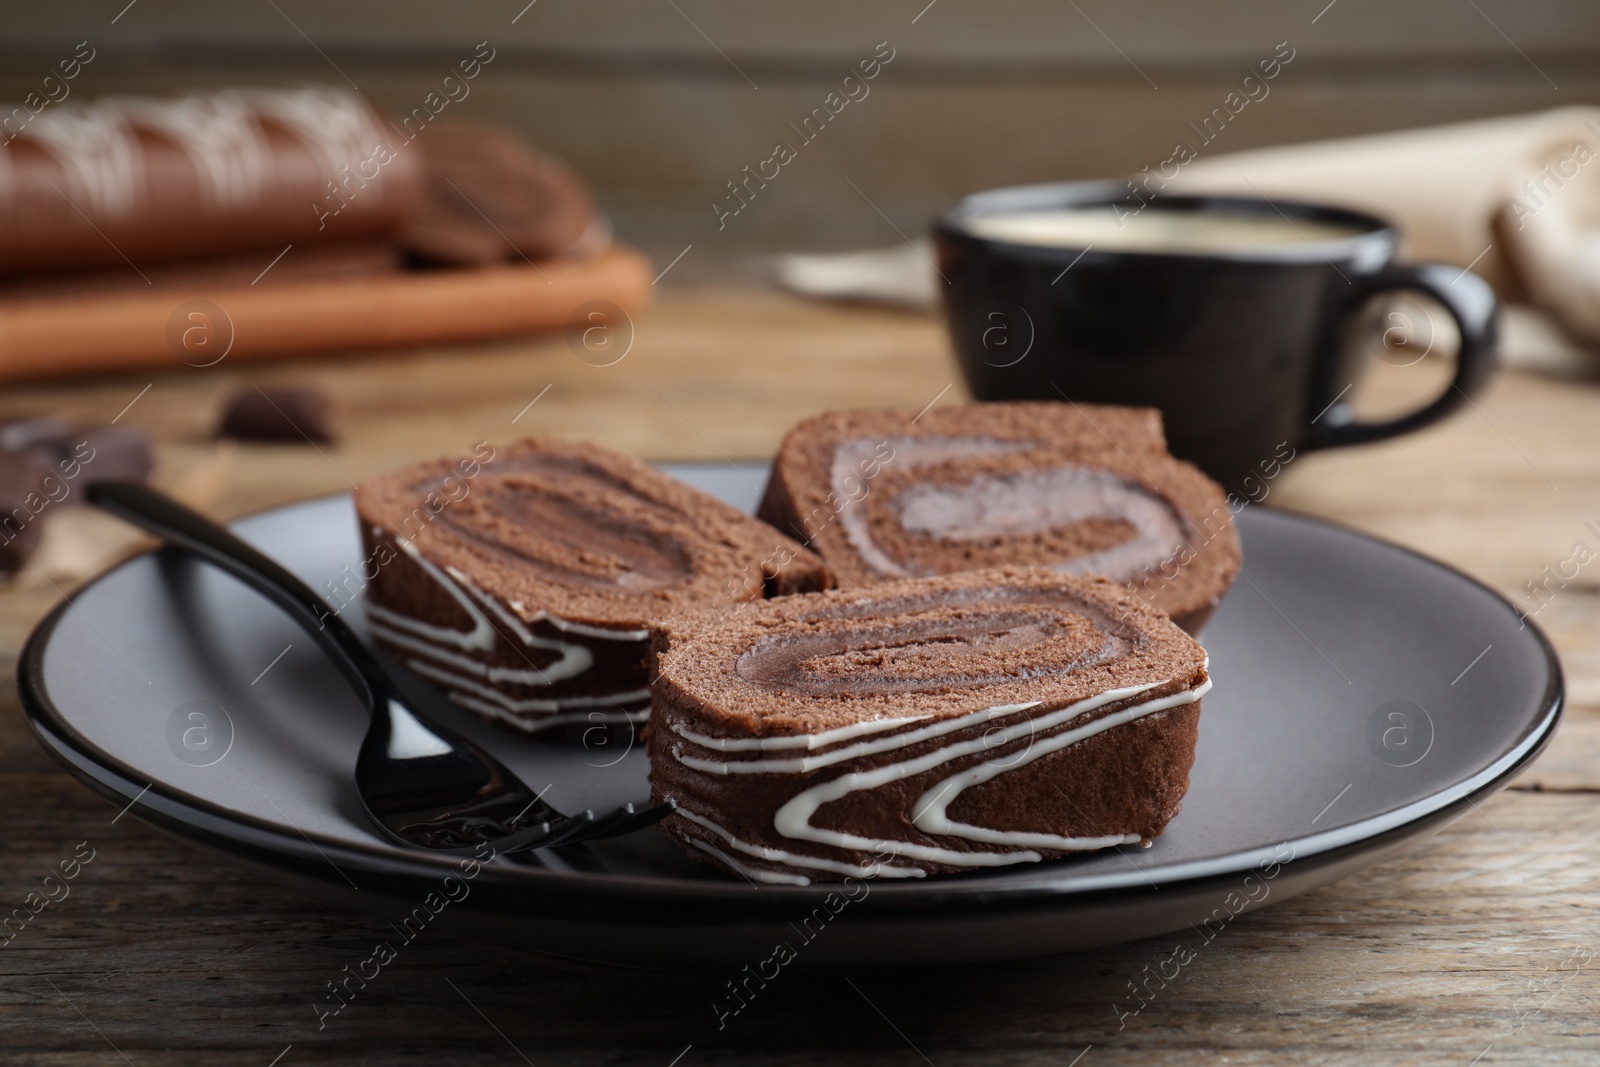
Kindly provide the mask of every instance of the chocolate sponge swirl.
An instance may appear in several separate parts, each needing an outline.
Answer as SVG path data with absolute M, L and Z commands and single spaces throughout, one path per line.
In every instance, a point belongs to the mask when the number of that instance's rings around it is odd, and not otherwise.
M 1167 619 L 1106 579 L 1059 575 L 1035 568 L 1006 568 L 770 601 L 732 618 L 697 612 L 671 618 L 655 639 L 654 724 L 649 742 L 655 800 L 675 799 L 680 808 L 661 827 L 694 857 L 749 878 L 792 885 L 851 876 L 910 877 L 1027 862 L 1155 838 L 1178 810 L 1192 764 L 1201 697 L 1209 686 L 1203 649 Z
M 652 628 L 669 613 L 696 606 L 722 611 L 764 596 L 824 588 L 828 578 L 817 557 L 765 525 L 637 461 L 591 444 L 528 439 L 498 451 L 484 445 L 475 457 L 430 462 L 364 482 L 355 496 L 368 558 L 363 565 L 368 620 L 377 641 L 413 671 L 444 688 L 457 703 L 495 721 L 532 732 L 564 727 L 579 736 L 592 726 L 643 722 L 650 708 L 646 660 Z
M 639 594 L 676 588 L 694 576 L 686 514 L 671 504 L 640 494 L 627 478 L 581 456 L 534 453 L 508 457 L 497 463 L 478 484 L 482 491 L 439 513 L 436 523 L 458 541 L 524 574 L 570 590 Z M 424 478 L 410 488 L 419 496 L 445 489 L 444 480 Z
M 1197 632 L 1239 570 L 1239 542 L 1222 490 L 1196 469 L 1167 455 L 1158 413 L 1149 409 L 1049 403 L 974 404 L 921 412 L 893 409 L 829 413 L 800 423 L 786 437 L 771 474 L 759 515 L 817 550 L 844 584 L 859 584 L 1021 563 L 1047 566 L 1066 574 L 1100 574 L 1128 585 L 1190 632 Z

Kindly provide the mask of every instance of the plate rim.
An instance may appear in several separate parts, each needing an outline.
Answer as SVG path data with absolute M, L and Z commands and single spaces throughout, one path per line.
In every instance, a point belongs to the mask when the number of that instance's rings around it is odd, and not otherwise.
M 343 875 L 344 865 L 374 878 L 437 879 L 457 866 L 453 859 L 403 851 L 374 838 L 370 849 L 319 834 L 291 833 L 278 826 L 156 782 L 140 787 L 141 774 L 76 731 L 52 701 L 43 683 L 43 659 L 54 629 L 76 605 L 65 597 L 32 630 L 17 659 L 17 695 L 27 721 L 38 742 L 80 782 L 132 814 L 189 844 L 281 868 L 288 859 L 315 877 L 324 866 Z M 1296 848 L 1290 863 L 1337 863 L 1346 855 L 1382 849 L 1452 820 L 1504 786 L 1545 751 L 1563 716 L 1566 702 L 1564 673 L 1554 646 L 1535 621 L 1520 614 L 1512 602 L 1492 587 L 1450 564 L 1341 523 L 1294 512 L 1250 506 L 1256 520 L 1329 529 L 1397 551 L 1479 589 L 1522 622 L 1542 654 L 1547 678 L 1524 737 L 1499 757 L 1456 784 L 1390 811 L 1341 827 L 1286 840 Z M 1031 864 L 978 875 L 873 883 L 870 911 L 879 916 L 927 915 L 928 910 L 1034 910 L 1113 897 L 1130 905 L 1155 893 L 1230 881 L 1274 861 L 1282 843 L 1174 865 L 1158 885 L 1144 868 L 1102 878 L 1090 886 L 1060 884 L 1074 879 L 1070 864 Z M 755 893 L 747 883 L 490 864 L 483 868 L 477 884 L 518 895 L 525 905 L 549 901 L 574 910 L 562 916 L 594 915 L 612 923 L 661 920 L 662 912 L 629 910 L 646 901 L 734 923 L 790 913 L 798 906 L 815 906 L 839 884 L 819 881 L 807 886 L 761 885 Z M 350 498 L 338 492 L 262 508 L 229 520 L 230 527 L 281 512 Z M 149 555 L 172 551 L 158 546 L 122 561 L 72 592 L 74 598 Z M 366 884 L 362 890 L 384 892 L 381 885 Z

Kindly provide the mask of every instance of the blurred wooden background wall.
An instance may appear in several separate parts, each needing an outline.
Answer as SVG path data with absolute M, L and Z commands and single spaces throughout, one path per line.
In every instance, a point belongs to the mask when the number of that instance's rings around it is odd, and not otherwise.
M 873 246 L 923 231 L 930 215 L 966 191 L 1013 182 L 1112 175 L 1156 163 L 1283 41 L 1296 53 L 1265 99 L 1247 106 L 1207 152 L 1600 102 L 1600 5 L 1588 0 L 1273 0 L 1125 0 L 816 0 L 764 4 L 745 0 L 490 0 L 351 2 L 320 0 L 98 0 L 92 3 L 0 3 L 0 97 L 20 99 L 83 39 L 98 53 L 72 88 L 78 99 L 115 91 L 155 92 L 223 84 L 351 83 L 387 109 L 408 113 L 484 40 L 496 57 L 443 117 L 491 119 L 511 125 L 586 174 L 622 235 L 668 257 L 691 241 L 708 252 Z M 815 141 L 803 147 L 791 129 L 884 40 L 896 57 Z M 795 143 L 800 155 L 720 232 L 711 204 L 727 194 L 725 183 L 770 156 L 776 141 Z

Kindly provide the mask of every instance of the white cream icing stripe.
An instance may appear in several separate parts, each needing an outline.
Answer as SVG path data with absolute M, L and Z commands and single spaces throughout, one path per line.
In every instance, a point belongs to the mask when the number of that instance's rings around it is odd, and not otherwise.
M 364 607 L 368 616 L 382 621 L 393 627 L 407 630 L 434 641 L 449 644 L 461 649 L 488 652 L 494 648 L 496 634 L 490 621 L 437 566 L 424 558 L 409 541 L 399 540 L 397 546 L 452 597 L 473 622 L 472 629 L 464 631 L 423 622 L 390 610 L 369 600 Z
M 242 98 L 262 115 L 287 128 L 317 160 L 319 175 L 330 189 L 341 182 L 341 175 L 353 169 L 361 181 L 377 187 L 379 196 L 383 195 L 384 172 L 377 151 L 380 145 L 387 147 L 387 133 L 377 125 L 371 112 L 359 96 L 333 89 L 311 87 L 297 90 L 235 90 L 234 94 Z M 375 163 L 371 177 L 360 172 L 362 163 L 370 160 Z
M 856 835 L 812 826 L 811 820 L 822 805 L 861 790 L 873 789 L 920 774 L 942 764 L 1060 726 L 1090 711 L 1165 685 L 1165 681 L 1109 690 L 1050 713 L 962 743 L 949 745 L 919 757 L 840 777 L 802 791 L 783 805 L 774 816 L 774 827 L 782 836 L 848 850 L 878 852 L 887 848 L 900 857 L 966 867 L 987 867 L 1042 860 L 1037 848 L 1065 851 L 1090 850 L 1138 842 L 1138 834 L 1074 837 L 1018 831 L 1000 831 L 955 822 L 948 817 L 948 807 L 965 789 L 1094 735 L 1159 711 L 1198 701 L 1212 687 L 1209 679 L 1194 689 L 1147 700 L 1032 744 L 1020 757 L 1004 763 L 988 762 L 939 782 L 924 793 L 913 806 L 912 824 L 924 832 L 1017 847 L 1017 852 L 975 853 Z M 1038 706 L 1034 703 L 996 706 L 922 729 L 854 745 L 811 761 L 806 770 L 847 759 L 913 745 L 929 738 Z M 834 871 L 833 862 L 791 854 L 742 841 L 704 818 L 680 808 L 680 814 L 712 830 L 738 850 L 768 861 Z M 687 766 L 708 773 L 793 773 L 808 760 L 763 760 L 717 763 L 684 756 L 675 748 L 674 755 Z M 792 738 L 742 739 L 764 748 L 794 747 Z M 697 736 L 674 725 L 677 732 L 698 744 Z
M 782 836 L 848 849 L 873 851 L 886 846 L 908 858 L 957 866 L 995 866 L 1021 862 L 1036 862 L 1043 857 L 1026 847 L 1021 839 L 1044 836 L 991 830 L 991 843 L 1024 845 L 1024 851 L 1000 853 L 972 853 L 906 842 L 890 842 L 812 826 L 810 821 L 820 807 L 854 792 L 875 788 L 925 772 L 940 764 L 990 749 L 997 743 L 986 736 L 951 745 L 917 758 L 866 771 L 848 774 L 803 791 L 784 804 L 774 816 L 774 826 Z M 1164 681 L 1110 690 L 1005 730 L 1007 741 L 1032 731 L 1054 728 L 1086 712 L 1161 686 Z M 1209 687 L 1209 680 L 1196 689 L 1138 704 L 1064 734 L 1069 743 L 1176 704 L 1197 701 Z M 1105 847 L 1101 838 L 1069 838 L 1050 835 L 1053 843 L 1045 847 L 1076 850 Z
M 745 842 L 717 823 L 680 806 L 677 813 L 692 822 L 709 830 L 736 850 L 766 861 L 822 870 L 858 877 L 925 878 L 925 872 L 917 868 L 898 867 L 881 864 L 869 867 L 817 857 L 798 854 Z M 749 870 L 744 872 L 760 880 L 789 882 L 790 876 L 767 877 L 775 872 Z M 809 884 L 809 879 L 805 879 L 794 884 Z
M 650 630 L 608 630 L 562 619 L 542 611 L 525 620 L 508 611 L 456 568 L 443 569 L 424 558 L 409 540 L 395 539 L 395 544 L 413 560 L 426 575 L 444 589 L 473 622 L 469 629 L 459 630 L 414 619 L 368 600 L 364 606 L 372 632 L 391 644 L 437 662 L 408 657 L 406 667 L 452 689 L 452 698 L 459 704 L 523 728 L 552 726 L 572 722 L 641 722 L 648 718 L 649 707 L 633 710 L 571 711 L 567 709 L 602 708 L 649 700 L 649 689 L 634 689 L 611 694 L 590 694 L 548 699 L 514 699 L 491 687 L 497 683 L 542 687 L 580 675 L 593 667 L 593 653 L 583 645 L 534 636 L 528 626 L 542 620 L 565 632 L 609 640 L 635 641 L 648 639 Z M 491 653 L 500 634 L 479 605 L 492 612 L 525 647 L 559 652 L 561 658 L 545 668 L 490 665 L 463 653 Z M 517 713 L 552 712 L 531 724 Z M 473 676 L 467 677 L 445 669 L 440 663 Z M 511 602 L 516 612 L 526 611 L 521 603 Z
M 508 601 L 512 609 L 531 624 L 541 621 L 546 621 L 562 631 L 600 639 L 623 641 L 639 641 L 648 640 L 651 634 L 649 629 L 620 630 L 603 628 L 566 620 L 542 610 L 530 613 L 521 601 Z
M 464 588 L 498 616 L 520 639 L 534 647 L 573 647 L 555 643 L 545 646 L 526 627 L 545 620 L 560 630 L 594 638 L 621 641 L 643 641 L 650 637 L 650 629 L 621 630 L 601 628 L 567 620 L 543 611 L 527 614 L 525 606 L 519 600 L 510 603 L 523 617 L 507 612 L 498 601 L 481 590 L 456 568 L 449 568 L 448 576 L 435 565 L 423 557 L 410 540 L 396 538 L 394 543 L 414 561 L 459 604 L 476 623 L 471 631 L 460 631 L 424 623 L 369 602 L 367 607 L 392 620 L 390 625 L 401 625 L 418 633 L 466 649 L 493 650 L 495 631 L 487 618 L 462 594 Z M 375 535 L 382 535 L 384 531 L 374 528 Z
M 119 108 L 133 124 L 157 131 L 178 146 L 188 158 L 197 175 L 201 199 L 209 206 L 231 209 L 249 208 L 259 202 L 271 152 L 253 109 L 239 93 L 225 92 L 195 94 L 167 101 L 136 97 L 102 99 L 99 105 Z
M 194 166 L 203 205 L 239 209 L 260 201 L 263 172 L 271 151 L 260 123 L 269 118 L 292 134 L 318 162 L 318 175 L 331 187 L 363 162 L 374 161 L 387 136 L 358 95 L 333 90 L 312 88 L 289 90 L 242 90 L 193 94 L 170 101 L 114 96 L 88 105 L 67 104 L 40 116 L 27 129 L 28 140 L 50 154 L 63 170 L 72 200 L 90 214 L 126 218 L 140 199 L 149 196 L 146 155 L 137 138 L 136 127 L 156 131 L 179 148 Z M 385 177 L 380 165 L 369 175 L 357 174 L 359 181 L 381 187 Z
M 534 667 L 521 668 L 489 665 L 480 660 L 445 649 L 390 628 L 372 617 L 368 622 L 373 632 L 392 644 L 491 681 L 532 686 L 544 686 L 550 684 L 552 680 L 548 672 Z
M 979 723 L 1023 711 L 1036 706 L 1038 701 L 1020 704 L 995 706 L 906 733 L 856 744 L 817 756 L 783 760 L 757 760 L 726 762 L 710 761 L 674 753 L 682 764 L 703 772 L 721 775 L 747 773 L 761 774 L 780 773 L 805 773 L 848 760 L 905 747 Z M 872 725 L 901 723 L 919 720 L 913 719 L 880 720 Z M 675 731 L 694 740 L 686 731 L 674 725 Z M 763 742 L 790 739 L 786 738 L 753 739 Z
M 131 214 L 140 187 L 146 183 L 145 158 L 133 130 L 122 111 L 112 104 L 68 105 L 43 114 L 28 127 L 29 140 L 49 154 L 61 168 L 73 205 L 91 216 L 119 218 Z
M 369 600 L 365 608 L 376 632 L 397 645 L 497 681 L 528 685 L 548 685 L 580 675 L 593 665 L 593 654 L 586 646 L 535 636 L 525 623 L 455 568 L 443 570 L 423 556 L 410 541 L 396 540 L 398 547 L 451 596 L 474 623 L 468 631 L 442 627 L 406 616 Z M 472 652 L 491 652 L 496 645 L 497 629 L 478 604 L 495 615 L 525 647 L 560 652 L 561 658 L 545 668 L 485 667 L 465 657 L 429 645 L 429 641 Z M 610 631 L 570 622 L 542 612 L 530 621 L 547 620 L 564 631 L 616 640 L 642 640 L 648 638 L 649 630 Z M 407 631 L 417 637 L 409 637 L 397 631 Z
M 1020 537 L 1062 528 L 1097 518 L 1127 522 L 1136 530 L 1133 538 L 1110 547 L 1055 563 L 1054 569 L 1062 573 L 1104 575 L 1119 581 L 1130 581 L 1144 569 L 1179 552 L 1185 541 L 1183 522 L 1169 503 L 1108 470 L 1069 466 L 1050 470 L 984 478 L 958 487 L 922 482 L 902 492 L 896 500 L 903 529 L 946 542 L 986 541 L 995 537 Z
M 1003 832 L 956 822 L 948 818 L 947 809 L 965 789 L 989 780 L 1001 773 L 1024 765 L 1101 732 L 1152 713 L 1199 700 L 1212 687 L 1209 679 L 1195 689 L 1144 702 L 1103 717 L 1083 726 L 1035 742 L 1014 762 L 1003 764 L 986 762 L 945 780 L 927 791 L 913 806 L 913 825 L 928 834 L 961 837 L 982 842 L 1052 849 L 1097 848 L 1140 840 L 1136 834 L 1095 839 L 1068 838 L 1055 835 L 1020 832 Z M 1025 723 L 1002 732 L 995 744 L 1004 744 L 1023 735 L 1021 731 L 1033 724 Z M 1086 840 L 1100 842 L 1092 845 L 1072 844 Z
M 749 879 L 762 881 L 771 884 L 785 884 L 801 886 L 809 885 L 811 880 L 805 876 L 757 869 L 740 862 L 714 846 L 697 838 L 690 838 L 690 843 L 695 847 L 714 856 L 737 872 Z
M 1061 528 L 1095 518 L 1127 521 L 1136 529 L 1134 539 L 1092 553 L 1057 562 L 1053 569 L 1067 574 L 1101 574 L 1129 582 L 1146 567 L 1169 557 L 1186 543 L 1182 518 L 1162 497 L 1107 470 L 1061 465 L 1053 469 L 1009 475 L 992 475 L 952 486 L 923 481 L 900 492 L 892 502 L 902 529 L 948 543 L 1020 536 Z M 891 437 L 895 465 L 911 469 L 962 459 L 1027 452 L 1045 444 L 1039 441 L 1016 441 L 979 437 Z M 846 505 L 838 514 L 841 527 L 862 561 L 879 574 L 904 577 L 923 572 L 892 557 L 875 539 L 864 510 Z M 848 480 L 874 456 L 870 439 L 837 442 L 830 470 L 832 494 L 852 505 L 863 499 L 849 492 Z
M 447 568 L 448 576 L 498 617 L 525 647 L 559 652 L 562 658 L 547 667 L 532 669 L 546 679 L 544 685 L 574 677 L 587 671 L 593 665 L 593 655 L 586 646 L 534 636 L 524 623 L 493 598 L 484 593 L 460 571 L 454 568 Z
M 929 716 L 912 716 L 866 721 L 812 734 L 790 735 L 759 738 L 717 738 L 695 732 L 679 724 L 674 724 L 673 730 L 698 746 L 719 751 L 744 751 L 795 748 L 816 749 L 866 734 L 884 731 L 903 725 L 924 720 Z
M 833 744 L 866 734 L 873 734 L 924 720 L 927 715 L 907 715 L 907 718 L 886 718 L 827 729 L 815 734 L 789 734 L 779 737 L 716 737 L 696 733 L 687 726 L 674 725 L 671 729 L 703 749 L 713 749 L 719 752 L 753 752 L 765 749 L 826 749 L 827 745 Z
M 597 711 L 576 711 L 542 716 L 535 720 L 518 717 L 498 706 L 460 692 L 451 694 L 451 699 L 462 706 L 508 723 L 522 730 L 531 732 L 572 723 L 604 724 L 628 722 L 640 723 L 649 719 L 649 706 L 635 710 Z
M 417 659 L 406 659 L 406 666 L 418 674 L 447 686 L 468 691 L 494 703 L 510 712 L 557 711 L 581 707 L 602 707 L 648 700 L 650 696 L 648 688 L 634 689 L 603 694 L 585 694 L 559 698 L 513 698 L 501 691 L 474 679 L 443 670 L 433 664 Z M 469 661 L 475 667 L 483 668 L 482 664 Z
M 1004 441 L 984 438 L 923 438 L 907 436 L 889 439 L 893 457 L 900 467 L 914 468 L 977 455 L 996 455 L 1024 451 L 1037 447 L 1037 443 Z M 907 576 L 911 573 L 888 555 L 875 541 L 863 509 L 847 505 L 839 513 L 839 522 L 847 538 L 860 556 L 874 571 L 884 575 Z M 877 456 L 873 442 L 865 439 L 837 443 L 830 470 L 831 489 L 838 498 L 855 504 L 860 498 L 849 492 L 846 481 Z

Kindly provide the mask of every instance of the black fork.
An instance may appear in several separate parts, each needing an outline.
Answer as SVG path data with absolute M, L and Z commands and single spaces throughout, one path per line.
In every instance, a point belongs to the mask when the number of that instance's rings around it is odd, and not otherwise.
M 675 809 L 671 801 L 639 810 L 631 803 L 600 816 L 589 810 L 568 816 L 550 806 L 493 756 L 409 706 L 382 664 L 323 600 L 285 568 L 215 523 L 141 483 L 102 480 L 87 487 L 89 502 L 226 571 L 278 605 L 328 653 L 366 703 L 372 720 L 356 761 L 355 780 L 365 810 L 384 836 L 399 843 L 447 854 L 474 854 L 486 842 L 500 855 L 620 835 L 651 826 Z

